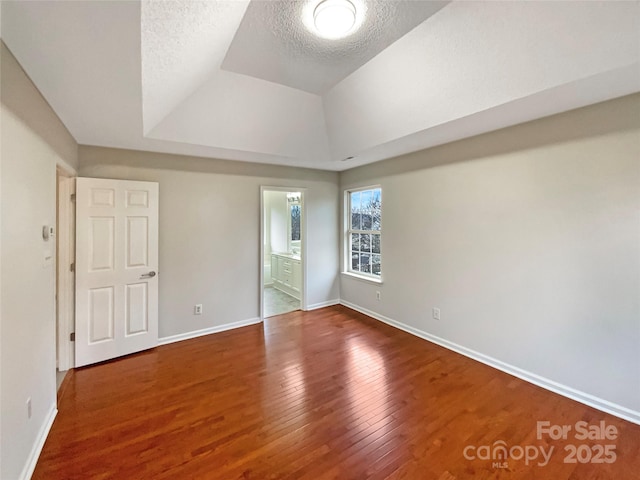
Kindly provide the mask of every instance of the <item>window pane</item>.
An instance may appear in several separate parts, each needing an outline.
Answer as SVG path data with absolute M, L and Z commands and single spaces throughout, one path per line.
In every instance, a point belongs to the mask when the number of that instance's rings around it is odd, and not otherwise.
M 300 226 L 301 212 L 300 205 L 291 205 L 291 241 L 298 241 L 301 239 L 300 234 Z
M 361 229 L 360 224 L 360 219 L 361 215 L 358 213 L 352 213 L 351 228 L 357 230 Z
M 360 250 L 363 252 L 370 252 L 371 250 L 371 234 L 361 234 L 360 237 Z
M 372 228 L 372 214 L 367 212 L 366 212 L 362 214 L 361 219 L 361 229 L 364 230 L 371 230 Z
M 351 212 L 354 213 L 358 213 L 360 212 L 361 204 L 361 192 L 353 192 L 355 193 L 351 193 Z
M 360 271 L 364 273 L 371 273 L 371 265 L 368 263 L 363 263 L 363 255 L 361 255 L 361 258 Z
M 373 255 L 372 256 L 372 264 L 379 264 L 381 263 L 381 259 L 380 255 L 375 254 Z
M 381 203 L 381 189 L 379 188 L 377 188 L 373 190 L 373 199 L 374 203 L 378 205 L 378 207 Z
M 380 234 L 371 234 L 372 242 L 372 246 L 371 251 L 374 253 L 380 253 Z
M 372 230 L 381 230 L 381 219 L 380 210 L 376 210 L 372 215 Z
M 372 222 L 372 229 L 377 230 L 381 230 L 381 189 L 373 189 L 373 194 L 371 206 Z
M 351 257 L 352 255 L 352 270 L 359 270 L 359 253 L 357 252 L 352 252 Z
M 361 194 L 361 211 L 365 212 L 366 211 L 370 211 L 372 206 L 373 195 L 373 191 L 372 190 L 369 190 L 360 192 Z
M 381 268 L 380 264 L 373 264 L 371 268 L 372 269 L 371 273 L 372 273 L 379 276 L 381 275 Z
M 360 250 L 360 235 L 358 234 L 351 234 L 351 250 L 357 251 Z

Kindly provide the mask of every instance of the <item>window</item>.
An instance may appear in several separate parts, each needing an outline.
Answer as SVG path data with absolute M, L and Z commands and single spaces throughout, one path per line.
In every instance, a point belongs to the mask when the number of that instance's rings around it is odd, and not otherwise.
M 299 254 L 301 247 L 301 192 L 287 192 L 288 218 L 288 251 L 290 252 Z
M 300 236 L 300 223 L 301 213 L 300 204 L 291 204 L 290 207 L 291 238 L 289 239 L 293 242 L 296 241 L 300 241 L 301 237 Z
M 381 272 L 381 187 L 371 187 L 366 189 L 350 191 L 347 192 L 348 208 L 348 232 L 347 236 L 348 246 L 347 250 L 350 257 L 347 271 L 380 279 Z

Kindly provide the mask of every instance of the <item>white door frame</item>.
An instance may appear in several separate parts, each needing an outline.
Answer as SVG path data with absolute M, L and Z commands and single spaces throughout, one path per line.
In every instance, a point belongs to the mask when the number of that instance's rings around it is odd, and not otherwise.
M 260 306 L 260 320 L 264 322 L 264 266 L 265 262 L 264 239 L 265 218 L 264 217 L 264 193 L 270 191 L 293 192 L 301 192 L 301 197 L 302 216 L 301 223 L 301 267 L 302 272 L 301 285 L 301 310 L 307 311 L 307 257 L 308 253 L 307 244 L 307 218 L 306 197 L 307 189 L 302 187 L 270 186 L 260 186 L 260 228 L 259 241 L 260 255 L 259 278 Z
M 75 195 L 75 174 L 58 165 L 56 170 L 57 192 L 56 233 L 56 291 L 57 349 L 57 367 L 59 371 L 66 371 L 75 366 L 75 357 L 71 334 L 75 328 L 75 273 L 71 267 L 75 262 L 75 203 L 71 195 Z

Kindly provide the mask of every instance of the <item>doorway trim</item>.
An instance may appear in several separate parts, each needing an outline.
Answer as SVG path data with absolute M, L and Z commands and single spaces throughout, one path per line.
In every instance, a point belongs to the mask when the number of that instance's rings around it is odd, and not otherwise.
M 269 191 L 290 192 L 301 192 L 301 209 L 302 213 L 301 224 L 301 269 L 302 273 L 301 284 L 301 295 L 300 302 L 302 311 L 307 311 L 307 257 L 308 253 L 307 244 L 307 213 L 306 202 L 307 188 L 292 186 L 274 186 L 260 185 L 260 220 L 259 243 L 260 254 L 259 259 L 259 307 L 260 321 L 264 322 L 264 273 L 265 255 L 264 240 L 265 216 L 264 193 Z
M 56 300 L 56 334 L 57 370 L 64 371 L 71 369 L 75 366 L 74 350 L 71 336 L 75 328 L 75 273 L 73 267 L 75 260 L 75 203 L 73 197 L 75 193 L 75 173 L 65 169 L 62 165 L 57 165 L 56 172 Z

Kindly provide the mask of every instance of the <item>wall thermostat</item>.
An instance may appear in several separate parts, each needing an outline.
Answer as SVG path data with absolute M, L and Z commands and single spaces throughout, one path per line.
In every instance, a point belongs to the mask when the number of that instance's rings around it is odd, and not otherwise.
M 50 237 L 55 236 L 55 232 L 54 227 L 46 225 L 42 227 L 42 234 L 44 241 L 48 241 Z

